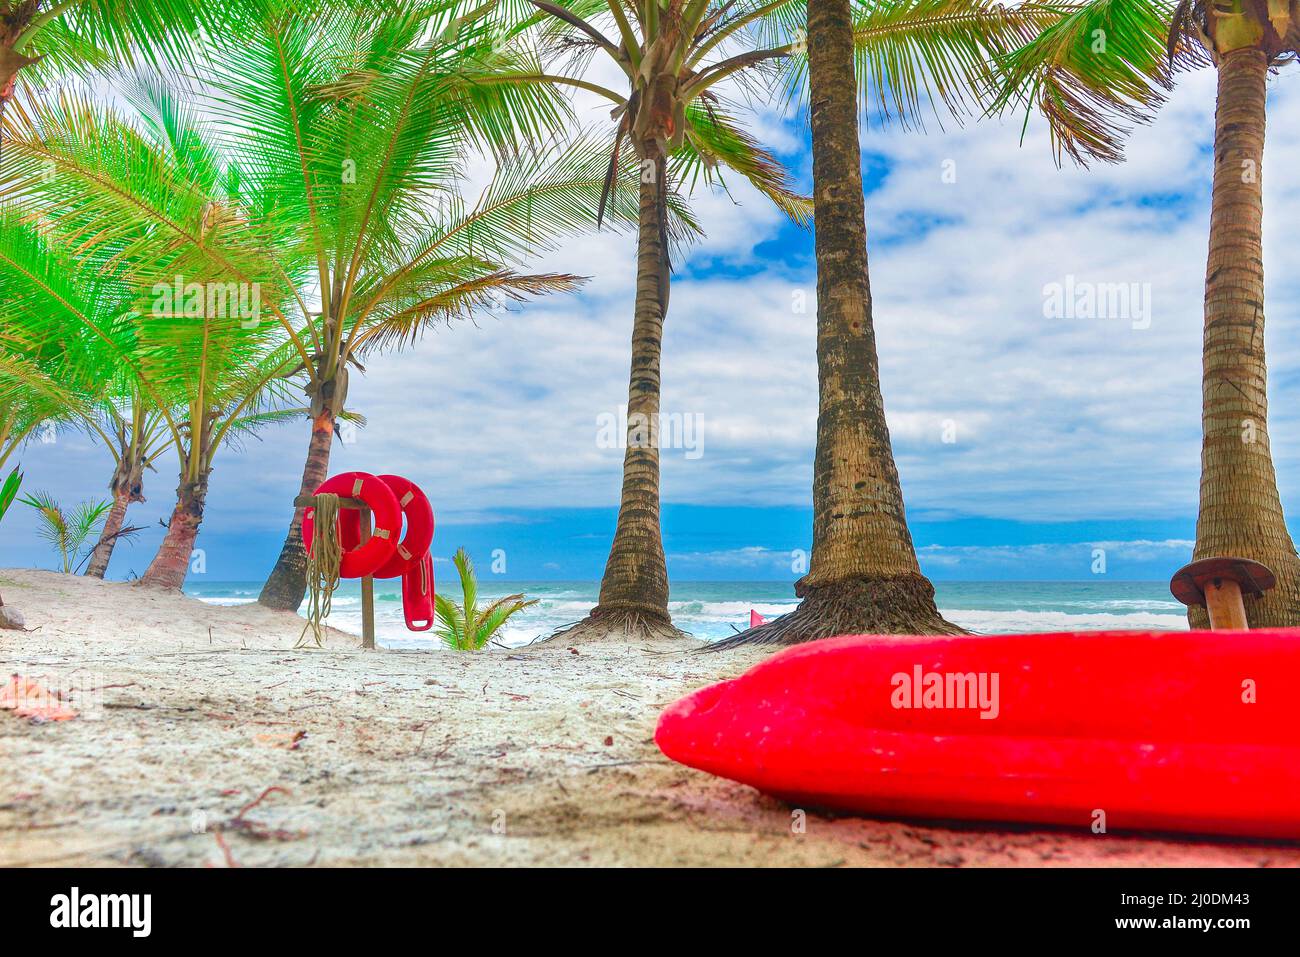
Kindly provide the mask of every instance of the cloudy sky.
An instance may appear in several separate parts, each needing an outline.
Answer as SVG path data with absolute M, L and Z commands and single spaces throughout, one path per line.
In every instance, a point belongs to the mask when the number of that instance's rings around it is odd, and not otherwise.
M 870 125 L 862 134 L 872 284 L 885 399 L 909 515 L 924 569 L 936 579 L 1089 579 L 1100 548 L 1111 578 L 1164 580 L 1191 555 L 1199 474 L 1200 334 L 1211 159 L 1214 76 L 1205 72 L 1185 78 L 1155 124 L 1135 132 L 1125 165 L 1088 171 L 1055 167 L 1042 125 L 1032 123 L 1022 146 L 1017 121 L 916 133 Z M 371 424 L 335 450 L 332 469 L 402 473 L 427 489 L 437 514 L 436 556 L 464 545 L 483 563 L 502 548 L 510 579 L 597 579 L 614 525 L 622 452 L 601 441 L 601 431 L 626 399 L 634 267 L 632 236 L 601 234 L 572 241 L 537 265 L 591 276 L 585 290 L 435 333 L 409 353 L 373 359 L 351 386 L 350 402 Z M 707 236 L 678 267 L 664 338 L 663 404 L 685 431 L 663 458 L 664 529 L 671 574 L 678 579 L 792 580 L 791 553 L 808 547 L 816 401 L 814 269 L 811 235 L 790 225 L 757 195 L 733 182 L 731 195 L 703 190 L 694 197 Z M 1287 513 L 1300 515 L 1300 273 L 1293 267 L 1294 228 L 1300 204 L 1300 72 L 1293 68 L 1272 79 L 1264 181 L 1272 442 Z M 210 580 L 260 580 L 277 555 L 308 441 L 305 421 L 218 456 L 201 545 Z M 48 489 L 67 502 L 102 496 L 112 468 L 108 456 L 78 434 L 64 434 L 21 453 L 29 489 Z M 141 574 L 159 542 L 175 486 L 174 461 L 163 461 L 129 520 L 153 527 L 115 555 L 111 576 Z M 809 135 L 803 116 L 753 115 L 753 128 L 810 187 Z M 1087 284 L 1126 284 L 1133 293 L 1121 316 L 1062 315 L 1052 309 L 1052 290 L 1083 289 Z M 21 507 L 0 528 L 0 565 L 53 563 Z M 581 100 L 579 115 L 596 123 L 606 109 Z

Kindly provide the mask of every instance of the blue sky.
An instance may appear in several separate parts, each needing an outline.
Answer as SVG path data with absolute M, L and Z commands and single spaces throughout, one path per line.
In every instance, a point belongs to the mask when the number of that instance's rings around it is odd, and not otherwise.
M 1017 121 L 918 134 L 872 124 L 863 133 L 872 286 L 886 403 L 911 523 L 924 569 L 936 579 L 1091 579 L 1101 551 L 1109 578 L 1164 580 L 1191 555 L 1199 469 L 1200 335 L 1214 78 L 1204 72 L 1185 79 L 1153 127 L 1137 130 L 1126 165 L 1089 171 L 1054 168 L 1042 124 L 1032 124 L 1022 147 Z M 434 553 L 442 559 L 464 544 L 484 567 L 501 548 L 510 579 L 593 579 L 599 577 L 613 527 L 623 453 L 599 442 L 600 424 L 625 402 L 634 262 L 632 236 L 603 234 L 575 239 L 534 265 L 593 277 L 583 291 L 438 332 L 410 353 L 373 358 L 349 398 L 371 424 L 335 450 L 333 469 L 408 474 L 429 492 L 439 519 Z M 687 446 L 663 451 L 665 542 L 672 576 L 681 579 L 790 580 L 811 536 L 810 487 L 816 409 L 812 240 L 732 178 L 732 195 L 702 191 L 696 203 L 708 235 L 679 266 L 664 334 L 663 409 L 700 429 Z M 1271 81 L 1269 138 L 1264 171 L 1272 443 L 1287 512 L 1300 515 L 1300 276 L 1289 256 L 1300 200 L 1300 91 L 1290 70 Z M 218 456 L 202 538 L 209 580 L 260 580 L 277 554 L 308 441 L 304 422 Z M 67 432 L 22 452 L 28 489 L 49 489 L 66 502 L 104 495 L 112 464 L 86 437 Z M 137 542 L 120 548 L 109 574 L 142 573 L 163 534 L 156 522 L 170 513 L 175 463 L 164 458 L 129 521 L 151 527 Z M 1133 283 L 1139 305 L 1118 316 L 1047 315 L 1048 289 Z M 769 112 L 752 116 L 754 127 L 809 184 L 807 128 L 801 119 Z M 0 527 L 0 565 L 54 564 L 20 507 Z M 579 100 L 579 115 L 599 122 L 604 109 Z

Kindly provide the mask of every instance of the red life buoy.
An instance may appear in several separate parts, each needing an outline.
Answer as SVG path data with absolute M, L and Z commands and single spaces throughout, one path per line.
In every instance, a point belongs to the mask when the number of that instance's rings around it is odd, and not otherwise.
M 359 512 L 355 509 L 340 508 L 339 535 L 343 551 L 340 569 L 340 578 L 361 578 L 371 575 L 395 555 L 401 528 L 402 511 L 396 496 L 386 483 L 375 476 L 365 472 L 345 472 L 330 478 L 319 486 L 313 494 L 332 493 L 345 497 L 362 499 L 370 506 L 375 525 L 368 541 L 360 544 Z M 314 525 L 314 508 L 308 507 L 304 514 L 302 529 L 305 544 L 310 554 Z
M 432 557 L 427 550 L 418 560 L 411 564 L 402 575 L 402 587 L 404 615 L 408 631 L 426 631 L 432 628 L 434 623 L 434 579 Z
M 377 476 L 395 495 L 406 521 L 406 530 L 393 555 L 386 563 L 373 573 L 373 577 L 380 579 L 394 578 L 417 568 L 422 556 L 428 552 L 434 535 L 434 517 L 430 503 L 421 489 L 408 479 L 400 476 L 386 474 Z

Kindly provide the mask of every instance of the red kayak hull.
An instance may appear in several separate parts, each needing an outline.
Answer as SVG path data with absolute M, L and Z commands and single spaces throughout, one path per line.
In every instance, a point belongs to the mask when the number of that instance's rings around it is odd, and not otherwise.
M 756 787 L 791 802 L 892 817 L 1024 822 L 1110 830 L 1154 830 L 1300 839 L 1300 629 L 1241 632 L 1098 632 L 977 637 L 853 636 L 814 642 L 785 650 L 735 679 L 701 689 L 667 707 L 654 736 L 663 753 L 676 761 Z

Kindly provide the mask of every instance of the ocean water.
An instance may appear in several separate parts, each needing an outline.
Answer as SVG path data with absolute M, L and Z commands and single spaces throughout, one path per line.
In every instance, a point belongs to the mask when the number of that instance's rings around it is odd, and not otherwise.
M 1122 628 L 1184 630 L 1187 626 L 1183 607 L 1174 599 L 1163 582 L 936 582 L 937 603 L 946 618 L 970 630 L 984 634 Z M 748 626 L 750 609 L 768 618 L 790 611 L 799 603 L 789 582 L 679 582 L 672 585 L 669 608 L 678 627 L 702 639 L 716 640 Z M 521 592 L 540 603 L 513 617 L 500 634 L 501 644 L 518 647 L 581 619 L 597 601 L 597 582 L 500 582 L 489 579 L 480 582 L 480 606 L 502 596 Z M 375 582 L 377 639 L 381 645 L 397 648 L 429 648 L 437 642 L 432 632 L 409 633 L 403 619 L 399 579 Z M 234 605 L 255 601 L 261 582 L 207 582 L 193 577 L 184 590 L 209 603 Z M 360 634 L 360 581 L 346 579 L 335 593 L 330 625 Z M 457 602 L 461 597 L 458 583 L 441 581 L 437 588 Z

